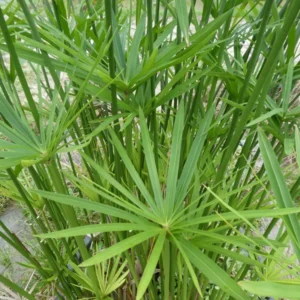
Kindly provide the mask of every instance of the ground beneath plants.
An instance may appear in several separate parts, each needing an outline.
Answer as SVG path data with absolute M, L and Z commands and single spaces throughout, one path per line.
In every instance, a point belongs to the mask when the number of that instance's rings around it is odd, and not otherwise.
M 17 283 L 22 286 L 26 286 L 27 282 L 32 274 L 32 270 L 26 268 L 20 265 L 20 263 L 27 263 L 22 256 L 2 238 L 0 238 L 0 274 L 4 275 L 11 279 L 13 282 Z M 27 219 L 24 215 L 21 206 L 13 205 L 6 210 L 1 216 L 0 214 L 0 219 L 11 232 L 17 235 L 18 238 L 29 247 L 33 247 L 34 243 L 34 239 L 31 230 L 30 226 Z M 4 231 L 1 229 L 0 227 L 0 231 Z

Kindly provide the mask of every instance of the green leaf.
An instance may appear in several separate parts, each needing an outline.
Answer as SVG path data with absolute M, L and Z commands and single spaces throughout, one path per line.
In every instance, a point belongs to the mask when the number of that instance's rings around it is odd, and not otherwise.
M 183 100 L 180 104 L 176 117 L 172 137 L 172 141 L 170 158 L 168 172 L 166 192 L 166 196 L 167 216 L 169 217 L 173 210 L 176 197 L 176 192 L 178 175 L 180 160 L 182 140 L 182 136 L 184 127 L 184 104 Z
M 299 117 L 300 115 L 300 107 L 298 107 L 300 106 L 296 107 L 293 109 L 292 109 L 286 113 L 286 117 L 289 117 L 293 119 L 296 117 Z
M 145 117 L 141 108 L 140 107 L 139 114 L 140 118 L 141 134 L 142 142 L 144 151 L 149 174 L 149 178 L 151 183 L 155 201 L 156 205 L 159 209 L 161 213 L 160 215 L 164 216 L 165 213 L 163 203 L 163 199 L 161 187 L 158 174 L 153 151 L 153 148 L 149 134 L 149 132 Z
M 159 213 L 156 205 L 152 197 L 135 168 L 124 148 L 113 130 L 110 130 L 110 132 L 114 146 L 115 146 L 127 169 L 127 170 L 143 196 L 153 211 L 153 212 L 158 218 L 159 214 Z
M 7 50 L 11 58 L 11 61 L 13 64 L 18 76 L 28 104 L 29 104 L 30 109 L 36 124 L 39 124 L 39 114 L 34 100 L 27 81 L 25 76 L 21 65 L 19 59 L 13 39 L 11 36 L 5 20 L 5 18 L 1 9 L 0 10 L 0 26 L 2 34 L 1 33 L 2 37 L 4 37 Z
M 43 234 L 38 235 L 36 236 L 42 239 L 51 238 L 60 238 L 67 237 L 80 236 L 88 234 L 108 232 L 121 231 L 143 231 L 153 229 L 157 229 L 157 227 L 144 225 L 140 224 L 124 223 L 112 223 L 108 224 L 100 224 L 80 226 L 54 232 Z
M 85 199 L 68 195 L 39 190 L 33 190 L 33 192 L 45 198 L 55 202 L 72 206 L 102 213 L 107 215 L 112 216 L 130 221 L 134 223 L 138 223 L 142 222 L 142 223 L 146 220 L 140 218 L 121 209 L 115 207 L 100 203 L 95 202 Z
M 91 66 L 90 64 L 80 63 L 74 59 L 69 56 L 64 56 L 61 51 L 47 48 L 46 49 L 49 53 L 54 52 L 61 59 L 56 59 L 50 58 L 49 60 L 53 66 L 56 70 L 66 72 L 71 76 L 75 76 L 78 78 L 86 78 L 90 70 Z M 46 66 L 44 61 L 43 56 L 35 51 L 28 49 L 23 46 L 16 44 L 16 50 L 19 57 L 42 66 Z M 99 83 L 99 79 L 103 83 L 107 84 L 112 82 L 112 79 L 108 76 L 107 72 L 100 68 L 93 70 L 92 74 L 91 79 L 94 83 Z M 114 78 L 114 83 L 119 87 L 125 88 L 128 86 L 118 78 Z M 6 45 L 1 44 L 0 47 L 3 51 L 9 52 Z M 46 47 L 42 44 L 34 43 L 32 40 L 30 43 L 38 44 L 37 48 L 38 47 L 42 49 Z
M 115 179 L 102 167 L 94 161 L 89 157 L 83 153 L 82 152 L 82 156 L 90 165 L 94 166 L 93 167 L 101 177 L 102 178 L 107 180 L 113 187 L 117 189 L 126 197 L 133 203 L 143 211 L 145 217 L 157 222 L 160 219 L 155 218 L 155 214 L 154 216 L 149 210 L 148 207 L 139 200 L 133 193 L 129 191 L 121 184 Z
M 24 115 L 17 111 L 18 108 L 14 109 L 12 105 L 8 102 L 10 101 L 4 97 L 2 93 L 0 93 L 0 100 L 1 104 L 0 108 L 0 112 L 4 117 L 5 115 L 5 120 L 8 121 L 12 128 L 22 136 L 35 145 L 39 145 L 40 143 L 38 139 L 31 129 L 29 124 L 26 119 Z
M 296 154 L 297 162 L 299 169 L 300 172 L 300 133 L 298 128 L 296 125 L 295 130 L 295 138 Z
M 183 33 L 185 39 L 188 45 L 189 43 L 189 23 L 187 5 L 187 1 L 185 0 L 175 0 L 175 4 L 176 10 L 177 15 L 180 28 Z
M 189 69 L 195 67 L 193 66 L 197 64 L 197 60 L 187 67 L 183 66 L 181 71 L 178 72 L 169 83 L 165 88 L 159 95 L 157 98 L 156 103 L 156 107 L 166 103 L 168 101 L 175 98 L 180 96 L 188 90 L 193 89 L 198 83 L 199 85 L 199 79 L 202 78 L 209 73 L 211 69 L 215 67 L 214 65 L 210 67 L 206 68 L 202 70 L 198 70 L 193 72 L 194 73 L 192 77 L 188 79 L 185 78 L 187 73 Z M 174 84 L 180 80 L 183 81 L 179 84 Z
M 226 243 L 241 247 L 246 249 L 250 249 L 252 248 L 246 245 L 258 246 L 268 246 L 272 248 L 286 247 L 288 245 L 274 240 L 268 239 L 264 237 L 253 237 L 245 235 L 229 236 L 222 234 L 217 234 L 212 231 L 190 230 L 198 236 L 193 239 L 193 243 L 201 248 L 202 248 L 203 243 L 207 243 L 209 241 L 211 243 L 221 244 L 225 242 Z
M 286 155 L 291 155 L 293 153 L 294 149 L 294 139 L 292 138 L 285 138 L 284 141 L 284 151 Z
M 235 102 L 226 98 L 221 98 L 223 102 L 224 102 L 230 105 L 230 106 L 234 106 L 233 107 L 242 111 L 245 109 L 245 105 L 246 105 L 245 103 L 241 104 Z
M 240 254 L 235 251 L 232 251 L 219 246 L 216 246 L 209 243 L 203 243 L 200 247 L 214 252 L 218 254 L 226 256 L 238 261 L 243 262 L 241 263 L 247 264 L 251 266 L 263 267 L 265 266 L 264 264 L 259 262 L 244 255 Z
M 201 288 L 199 284 L 198 278 L 188 257 L 180 242 L 178 241 L 174 235 L 172 235 L 172 240 L 175 244 L 180 252 L 183 258 L 191 276 L 193 282 L 195 286 L 201 297 L 202 297 L 202 293 Z
M 119 119 L 120 118 L 125 116 L 125 114 L 117 114 L 117 115 L 106 117 L 98 121 L 102 121 L 100 125 L 99 125 L 90 133 L 86 135 L 85 134 L 84 140 L 88 141 L 92 138 L 96 136 L 101 132 L 108 128 L 114 121 Z
M 281 108 L 276 108 L 267 113 L 262 115 L 256 119 L 252 121 L 247 124 L 247 127 L 250 127 L 257 124 L 262 122 L 266 120 L 275 115 L 281 114 L 283 111 L 283 109 Z
M 36 298 L 31 294 L 30 294 L 25 290 L 14 283 L 2 275 L 0 273 L 0 282 L 1 282 L 6 285 L 6 286 L 20 295 L 24 297 L 29 300 L 33 300 Z
M 148 260 L 144 271 L 141 279 L 138 286 L 137 294 L 136 298 L 137 300 L 142 299 L 143 296 L 146 291 L 146 290 L 152 279 L 155 270 L 162 251 L 166 236 L 166 231 L 163 231 L 158 237 L 154 247 Z
M 77 145 L 66 146 L 62 146 L 64 147 L 58 149 L 57 152 L 58 153 L 69 153 L 80 150 L 83 148 L 87 147 L 90 144 L 91 140 L 84 142 Z
M 120 132 L 123 132 L 132 122 L 136 116 L 136 113 L 131 113 L 126 119 L 126 120 L 122 126 L 121 125 Z
M 153 70 L 153 66 L 156 65 L 156 61 L 158 53 L 158 48 L 154 48 L 153 51 L 148 59 L 146 60 L 141 72 L 143 74 L 149 72 L 151 72 Z M 143 75 L 139 75 L 139 76 L 134 77 L 129 84 L 129 86 L 133 86 L 136 82 L 139 77 L 143 77 Z
M 292 208 L 282 208 L 268 209 L 252 210 L 248 210 L 238 211 L 238 213 L 242 218 L 249 219 L 253 219 L 273 217 L 278 217 L 293 214 L 300 213 L 300 207 L 294 207 Z M 178 228 L 191 226 L 199 224 L 214 222 L 219 222 L 223 220 L 227 220 L 228 221 L 233 220 L 238 218 L 237 214 L 233 212 L 227 212 L 205 216 L 198 217 L 191 220 L 186 220 L 181 223 L 178 223 Z
M 181 174 L 177 187 L 176 192 L 176 203 L 181 204 L 186 195 L 188 189 L 193 176 L 196 169 L 201 152 L 208 133 L 209 129 L 214 113 L 215 109 L 213 105 L 212 105 L 207 112 L 204 117 L 201 121 L 199 125 L 199 129 L 195 137 L 191 148 Z
M 127 250 L 147 240 L 148 240 L 161 232 L 161 229 L 155 229 L 157 230 L 146 231 L 132 236 L 119 242 L 108 248 L 103 250 L 92 257 L 84 261 L 80 266 L 82 267 L 86 267 L 94 265 L 100 263 L 117 255 L 122 253 Z
M 70 265 L 73 269 L 78 275 L 78 277 L 76 278 L 82 286 L 83 288 L 92 289 L 92 283 L 91 281 L 81 268 L 77 266 L 74 262 L 70 261 L 69 263 Z
M 177 20 L 176 19 L 172 21 L 171 21 L 165 26 L 163 27 L 161 32 L 158 36 L 156 40 L 154 41 L 153 48 L 159 48 L 167 38 L 173 32 L 174 28 L 176 25 L 177 24 Z
M 243 300 L 250 299 L 250 297 L 246 295 L 243 291 L 233 279 L 222 269 L 218 265 L 195 246 L 190 242 L 180 237 L 179 241 L 187 256 L 192 263 L 196 267 L 211 281 L 219 286 L 222 290 L 231 295 L 234 299 Z
M 111 17 L 112 25 L 112 29 L 113 37 L 112 35 L 113 41 L 114 51 L 114 55 L 119 71 L 122 75 L 125 74 L 126 70 L 126 66 L 125 57 L 123 46 L 121 42 L 120 34 L 117 22 L 115 12 L 114 14 L 114 10 L 112 10 L 112 19 Z
M 290 98 L 292 87 L 293 75 L 294 65 L 294 61 L 293 57 L 291 57 L 288 64 L 287 73 L 285 77 L 284 83 L 283 86 L 283 110 L 285 114 L 288 110 L 288 109 Z
M 142 217 L 141 221 L 146 218 L 156 223 L 160 219 L 157 219 L 153 213 L 146 209 L 145 211 L 138 208 L 137 206 L 130 203 L 125 199 L 122 198 L 118 195 L 114 194 L 110 191 L 104 188 L 100 185 L 94 182 L 89 180 L 85 177 L 84 179 L 80 179 L 72 174 L 70 173 L 63 174 L 76 186 L 86 195 L 92 200 L 97 202 L 99 199 L 98 194 L 101 198 L 105 199 L 115 205 L 119 206 L 125 210 Z M 131 195 L 128 191 L 126 192 L 134 198 L 134 195 Z M 97 168 L 97 164 L 93 167 Z M 83 155 L 84 159 L 87 156 Z
M 3 134 L 17 145 L 21 145 L 28 149 L 32 149 L 32 151 L 35 151 L 38 155 L 40 152 L 40 148 L 39 148 L 41 145 L 31 142 L 33 141 L 27 137 L 29 136 L 25 136 L 22 132 L 18 132 L 16 129 L 12 128 L 6 124 L 2 121 L 0 121 L 0 132 Z
M 286 284 L 273 282 L 269 281 L 243 281 L 239 282 L 239 284 L 242 288 L 251 293 L 260 296 L 264 296 L 277 298 L 290 299 L 299 299 L 300 291 L 300 283 L 298 284 L 289 284 L 289 283 L 288 279 Z
M 271 184 L 272 190 L 273 190 L 278 207 L 283 208 L 288 208 L 295 207 L 290 193 L 281 170 L 280 165 L 269 141 L 263 132 L 259 129 L 259 136 L 258 134 L 260 148 L 267 174 Z M 297 251 L 298 258 L 300 258 L 300 250 L 298 246 L 296 246 L 300 241 L 300 227 L 296 213 L 288 216 L 283 218 L 286 224 L 287 229 L 291 234 L 291 236 L 296 243 L 294 243 L 295 250 Z
M 139 49 L 142 38 L 144 34 L 145 28 L 145 15 L 143 15 L 140 20 L 137 26 L 133 39 L 131 46 L 128 53 L 127 68 L 126 78 L 129 83 L 130 81 L 134 75 L 135 74 L 140 71 L 141 65 L 139 62 Z

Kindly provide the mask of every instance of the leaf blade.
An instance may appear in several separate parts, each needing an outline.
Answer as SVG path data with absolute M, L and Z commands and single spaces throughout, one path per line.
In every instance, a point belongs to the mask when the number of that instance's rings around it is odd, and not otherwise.
M 176 202 L 181 203 L 185 196 L 194 173 L 197 166 L 198 160 L 205 141 L 207 136 L 208 132 L 214 113 L 214 106 L 212 105 L 200 123 L 199 128 L 184 166 L 176 190 L 177 198 Z
M 242 281 L 238 283 L 241 287 L 251 293 L 261 296 L 273 297 L 277 298 L 292 299 L 299 299 L 300 289 L 300 285 L 290 284 L 285 284 L 273 282 L 265 281 L 259 281 L 255 282 L 251 281 Z
M 193 264 L 208 278 L 213 282 L 217 284 L 222 289 L 235 298 L 241 300 L 250 299 L 232 278 L 230 278 L 228 274 L 222 269 L 213 261 L 209 258 L 206 255 L 190 242 L 181 238 L 179 240 L 188 257 Z
M 38 235 L 36 236 L 42 239 L 51 238 L 62 238 L 78 236 L 102 232 L 123 231 L 129 231 L 133 230 L 138 231 L 150 230 L 152 226 L 143 225 L 139 224 L 127 223 L 112 223 L 108 224 L 97 224 L 74 227 L 63 230 L 47 233 Z M 158 228 L 153 226 L 153 229 Z
M 180 28 L 183 33 L 184 36 L 187 43 L 188 45 L 189 43 L 189 23 L 187 5 L 186 0 L 175 0 L 175 6 L 177 14 L 179 24 Z
M 80 266 L 82 267 L 86 267 L 94 265 L 100 263 L 121 253 L 153 237 L 161 232 L 161 228 L 156 230 L 146 231 L 135 235 L 128 238 L 108 248 L 88 259 L 83 262 Z
M 289 208 L 294 207 L 293 201 L 290 192 L 288 188 L 281 170 L 280 166 L 273 149 L 270 143 L 264 133 L 260 129 L 259 131 L 258 138 L 261 152 L 265 166 L 277 204 L 281 208 Z M 283 218 L 286 224 L 287 229 L 291 234 L 292 239 L 295 241 L 300 242 L 300 227 L 297 216 L 294 214 Z M 293 243 L 295 250 L 299 259 L 300 256 L 300 250 L 297 244 Z
M 157 264 L 162 251 L 166 236 L 166 231 L 164 231 L 159 235 L 151 254 L 138 286 L 137 294 L 136 299 L 138 300 L 142 299 L 143 296 L 147 288 L 150 283 Z

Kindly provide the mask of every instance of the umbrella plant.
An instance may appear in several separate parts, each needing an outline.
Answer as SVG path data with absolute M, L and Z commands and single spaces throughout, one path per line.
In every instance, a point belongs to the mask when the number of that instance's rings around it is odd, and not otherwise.
M 299 79 L 300 0 L 268 0 L 264 1 L 226 0 L 178 0 L 32 1 L 18 0 L 2 4 L 0 11 L 0 188 L 4 195 L 23 202 L 32 221 L 32 228 L 39 250 L 32 250 L 1 222 L 0 236 L 20 253 L 27 262 L 22 265 L 36 270 L 38 283 L 32 293 L 1 275 L 0 281 L 24 298 L 33 299 L 41 294 L 64 299 L 261 299 L 265 297 L 297 299 L 300 291 L 299 265 L 300 251 L 299 196 L 300 192 Z

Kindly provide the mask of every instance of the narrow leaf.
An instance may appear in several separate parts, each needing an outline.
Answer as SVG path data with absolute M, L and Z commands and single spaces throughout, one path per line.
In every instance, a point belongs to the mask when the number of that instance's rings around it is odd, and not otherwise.
M 262 115 L 256 119 L 252 121 L 247 124 L 247 127 L 250 127 L 266 120 L 275 115 L 280 114 L 284 111 L 283 110 L 282 108 L 276 108 L 267 113 Z
M 116 148 L 126 167 L 128 172 L 137 186 L 141 193 L 144 197 L 148 204 L 156 215 L 157 217 L 159 214 L 156 205 L 152 197 L 135 168 L 127 153 L 117 136 L 113 130 L 110 130 L 110 134 L 112 138 L 113 143 Z
M 242 288 L 251 293 L 260 296 L 264 296 L 277 298 L 290 299 L 299 299 L 300 291 L 300 284 L 289 284 L 288 280 L 286 284 L 266 281 L 242 281 L 238 283 Z
M 222 269 L 212 260 L 190 242 L 186 240 L 181 238 L 179 240 L 188 257 L 193 264 L 210 280 L 219 286 L 223 290 L 229 294 L 235 299 L 242 300 L 250 299 L 250 297 L 246 294 L 243 291 L 233 279 Z
M 51 238 L 58 238 L 78 236 L 89 234 L 98 233 L 118 231 L 132 231 L 130 230 L 137 231 L 143 231 L 152 229 L 156 229 L 157 227 L 138 224 L 124 223 L 113 223 L 109 224 L 98 224 L 75 227 L 67 229 L 49 233 L 38 235 L 36 236 L 42 239 Z
M 184 36 L 187 43 L 188 45 L 189 43 L 189 23 L 187 5 L 187 1 L 185 0 L 175 0 L 175 4 L 177 16 L 181 31 L 182 31 Z
M 0 273 L 0 281 L 12 290 L 16 292 L 20 295 L 24 297 L 29 300 L 33 300 L 36 298 L 31 294 L 30 294 L 25 290 L 14 283 L 2 275 Z
M 159 207 L 162 214 L 164 214 L 163 199 L 162 192 L 155 160 L 154 155 L 152 148 L 153 148 L 150 137 L 145 117 L 141 108 L 140 109 L 139 113 L 140 117 L 141 135 L 142 139 L 143 147 L 145 154 L 146 161 L 148 169 L 150 181 L 152 186 L 153 194 L 154 192 L 154 197 L 157 207 Z
M 292 56 L 289 61 L 287 71 L 287 73 L 285 77 L 283 88 L 283 107 L 284 113 L 286 113 L 288 109 L 292 87 L 293 76 L 294 64 L 294 60 Z
M 72 206 L 102 213 L 107 215 L 112 216 L 130 221 L 134 223 L 138 223 L 143 220 L 134 215 L 129 213 L 124 210 L 111 206 L 104 204 L 95 202 L 85 199 L 68 195 L 50 192 L 38 190 L 34 190 L 33 192 L 43 197 L 55 202 Z
M 172 141 L 170 158 L 168 172 L 167 182 L 166 199 L 167 211 L 167 215 L 172 212 L 174 205 L 176 196 L 176 192 L 178 173 L 179 169 L 182 139 L 183 130 L 184 126 L 184 102 L 182 101 L 178 110 L 175 121 L 172 137 Z
M 130 81 L 139 68 L 141 68 L 141 64 L 139 64 L 139 49 L 142 38 L 144 34 L 145 28 L 145 15 L 143 15 L 140 20 L 137 26 L 132 43 L 130 49 L 128 53 L 127 68 L 126 77 L 127 81 Z
M 213 117 L 214 111 L 214 107 L 212 105 L 201 122 L 200 121 L 199 129 L 195 137 L 191 148 L 181 174 L 176 191 L 177 197 L 176 202 L 180 204 L 185 197 L 189 186 L 197 166 L 198 161 L 210 126 Z
M 144 271 L 141 279 L 139 283 L 138 288 L 136 299 L 138 300 L 142 298 L 148 286 L 151 281 L 159 259 L 162 251 L 165 240 L 166 235 L 166 231 L 163 231 L 158 237 L 149 259 L 147 262 L 146 267 Z
M 299 169 L 300 172 L 300 133 L 298 127 L 295 127 L 295 138 L 296 152 L 296 156 Z
M 295 207 L 291 208 L 282 208 L 254 210 L 250 210 L 238 211 L 238 213 L 242 218 L 249 219 L 253 219 L 273 217 L 278 217 L 298 213 L 300 213 L 300 207 Z M 228 221 L 233 220 L 238 218 L 236 213 L 232 212 L 227 212 L 223 213 L 215 214 L 212 215 L 195 218 L 192 220 L 186 220 L 179 224 L 179 228 L 191 226 L 199 224 L 214 222 L 218 222 L 224 220 Z
M 293 201 L 289 190 L 285 181 L 285 179 L 282 173 L 280 165 L 269 141 L 263 132 L 259 129 L 259 142 L 260 148 L 264 163 L 271 185 L 272 189 L 274 193 L 277 204 L 280 208 L 285 208 L 294 207 Z M 300 241 L 300 227 L 297 216 L 294 214 L 284 218 L 287 229 L 291 234 L 292 237 L 296 238 L 298 244 Z M 298 256 L 300 257 L 300 251 L 294 242 L 294 246 Z
M 183 258 L 191 276 L 193 282 L 195 286 L 201 297 L 203 297 L 202 294 L 201 287 L 200 287 L 198 279 L 193 267 L 189 259 L 186 254 L 186 253 L 180 243 L 176 238 L 176 237 L 172 235 L 172 240 L 176 245 L 180 252 Z
M 87 260 L 86 260 L 79 266 L 83 267 L 86 267 L 94 265 L 100 263 L 117 255 L 122 253 L 127 250 L 147 240 L 160 233 L 162 229 L 156 229 L 158 230 L 145 231 L 145 232 L 134 235 L 106 249 L 95 255 Z

